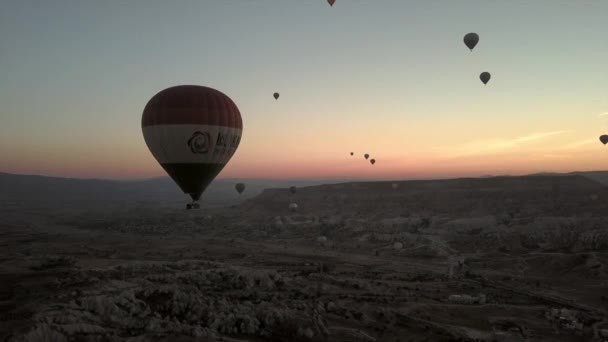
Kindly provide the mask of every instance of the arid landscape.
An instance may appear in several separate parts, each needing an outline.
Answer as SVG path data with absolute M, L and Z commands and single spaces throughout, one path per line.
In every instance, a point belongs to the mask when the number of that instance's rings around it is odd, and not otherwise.
M 36 186 L 42 191 L 33 197 L 29 189 L 17 186 L 24 176 L 1 174 L 0 182 L 7 191 L 1 194 L 0 335 L 2 341 L 453 341 L 602 341 L 608 338 L 608 192 L 605 173 L 415 181 L 355 182 L 300 187 L 292 196 L 286 186 L 264 189 L 262 182 L 246 196 L 228 195 L 229 181 L 219 180 L 202 201 L 203 209 L 187 211 L 171 187 L 151 194 L 130 182 L 78 181 L 71 191 L 67 180 L 40 177 Z M 297 202 L 298 212 L 290 212 L 288 203 Z

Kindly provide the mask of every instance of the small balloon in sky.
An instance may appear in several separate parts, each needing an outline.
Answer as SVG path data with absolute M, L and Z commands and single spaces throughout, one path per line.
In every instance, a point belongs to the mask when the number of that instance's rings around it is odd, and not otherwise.
M 375 159 L 371 159 L 370 162 L 373 166 L 374 165 L 376 161 Z
M 350 155 L 353 156 L 354 154 L 354 152 L 350 152 Z
M 465 45 L 472 51 L 474 47 L 478 44 L 479 40 L 479 38 L 478 34 L 474 33 L 469 33 L 465 35 L 463 40 L 464 40 Z
M 608 135 L 601 135 L 599 139 L 600 139 L 600 140 L 604 145 L 608 144 Z
M 367 154 L 364 154 L 365 159 L 367 160 L 369 158 L 369 154 L 365 153 Z
M 327 0 L 328 4 L 333 7 L 334 3 L 335 3 L 335 0 Z
M 236 191 L 240 194 L 245 190 L 245 184 L 243 183 L 237 183 L 235 186 Z
M 278 92 L 275 92 L 273 95 L 273 97 L 276 99 L 274 100 L 278 100 L 278 99 L 280 95 Z
M 487 84 L 491 78 L 491 74 L 488 72 L 482 72 L 479 77 L 481 81 L 485 84 Z

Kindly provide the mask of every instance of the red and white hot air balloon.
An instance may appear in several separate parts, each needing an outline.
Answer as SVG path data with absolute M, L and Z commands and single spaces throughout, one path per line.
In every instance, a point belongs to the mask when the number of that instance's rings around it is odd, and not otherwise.
M 242 133 L 242 120 L 239 110 L 232 100 L 220 91 L 208 87 L 191 85 L 182 85 L 165 89 L 153 96 L 145 106 L 142 117 L 142 130 L 145 141 L 152 154 L 162 167 L 184 192 L 192 197 L 193 203 L 187 205 L 187 209 L 200 207 L 197 202 L 205 190 L 232 157 L 239 145 Z

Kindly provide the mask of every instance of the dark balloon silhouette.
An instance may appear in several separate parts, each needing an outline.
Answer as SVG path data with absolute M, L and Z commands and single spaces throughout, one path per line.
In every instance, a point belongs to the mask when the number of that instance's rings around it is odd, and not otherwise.
M 601 142 L 605 145 L 608 144 L 608 135 L 601 135 L 603 136 L 599 136 L 601 137 L 599 138 Z
M 485 84 L 487 84 L 491 78 L 491 74 L 488 72 L 482 72 L 479 77 L 481 81 Z
M 364 154 L 365 159 L 367 160 L 369 158 L 369 154 Z
M 350 155 L 353 156 L 354 154 L 354 152 L 350 152 Z
M 371 159 L 370 162 L 373 166 L 374 165 L 376 161 L 374 160 L 376 159 Z
M 191 85 L 181 85 L 162 90 L 150 99 L 143 110 L 141 125 L 145 142 L 156 160 L 182 190 L 192 198 L 193 204 L 186 205 L 188 209 L 200 207 L 197 202 L 202 194 L 229 161 L 239 146 L 242 132 L 242 120 L 239 110 L 232 100 L 220 91 L 208 87 Z
M 333 7 L 334 3 L 335 3 L 335 0 L 327 0 L 328 4 Z
M 276 99 L 274 100 L 278 100 L 278 99 L 280 95 L 279 93 L 275 92 L 273 95 L 273 97 Z
M 243 183 L 237 183 L 235 186 L 236 191 L 240 194 L 245 190 L 245 184 Z
M 289 190 L 291 194 L 295 194 L 296 192 L 296 188 L 295 186 L 291 186 L 289 189 Z
M 472 51 L 474 47 L 478 44 L 479 40 L 479 38 L 478 34 L 474 33 L 469 33 L 465 35 L 463 40 L 466 46 Z

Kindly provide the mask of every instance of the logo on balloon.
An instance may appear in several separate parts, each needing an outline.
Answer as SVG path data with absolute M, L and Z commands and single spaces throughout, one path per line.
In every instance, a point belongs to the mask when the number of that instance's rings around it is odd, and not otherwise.
M 193 153 L 198 154 L 203 154 L 208 152 L 210 144 L 211 138 L 209 132 L 202 132 L 198 131 L 193 133 L 192 137 L 188 140 L 188 145 Z

